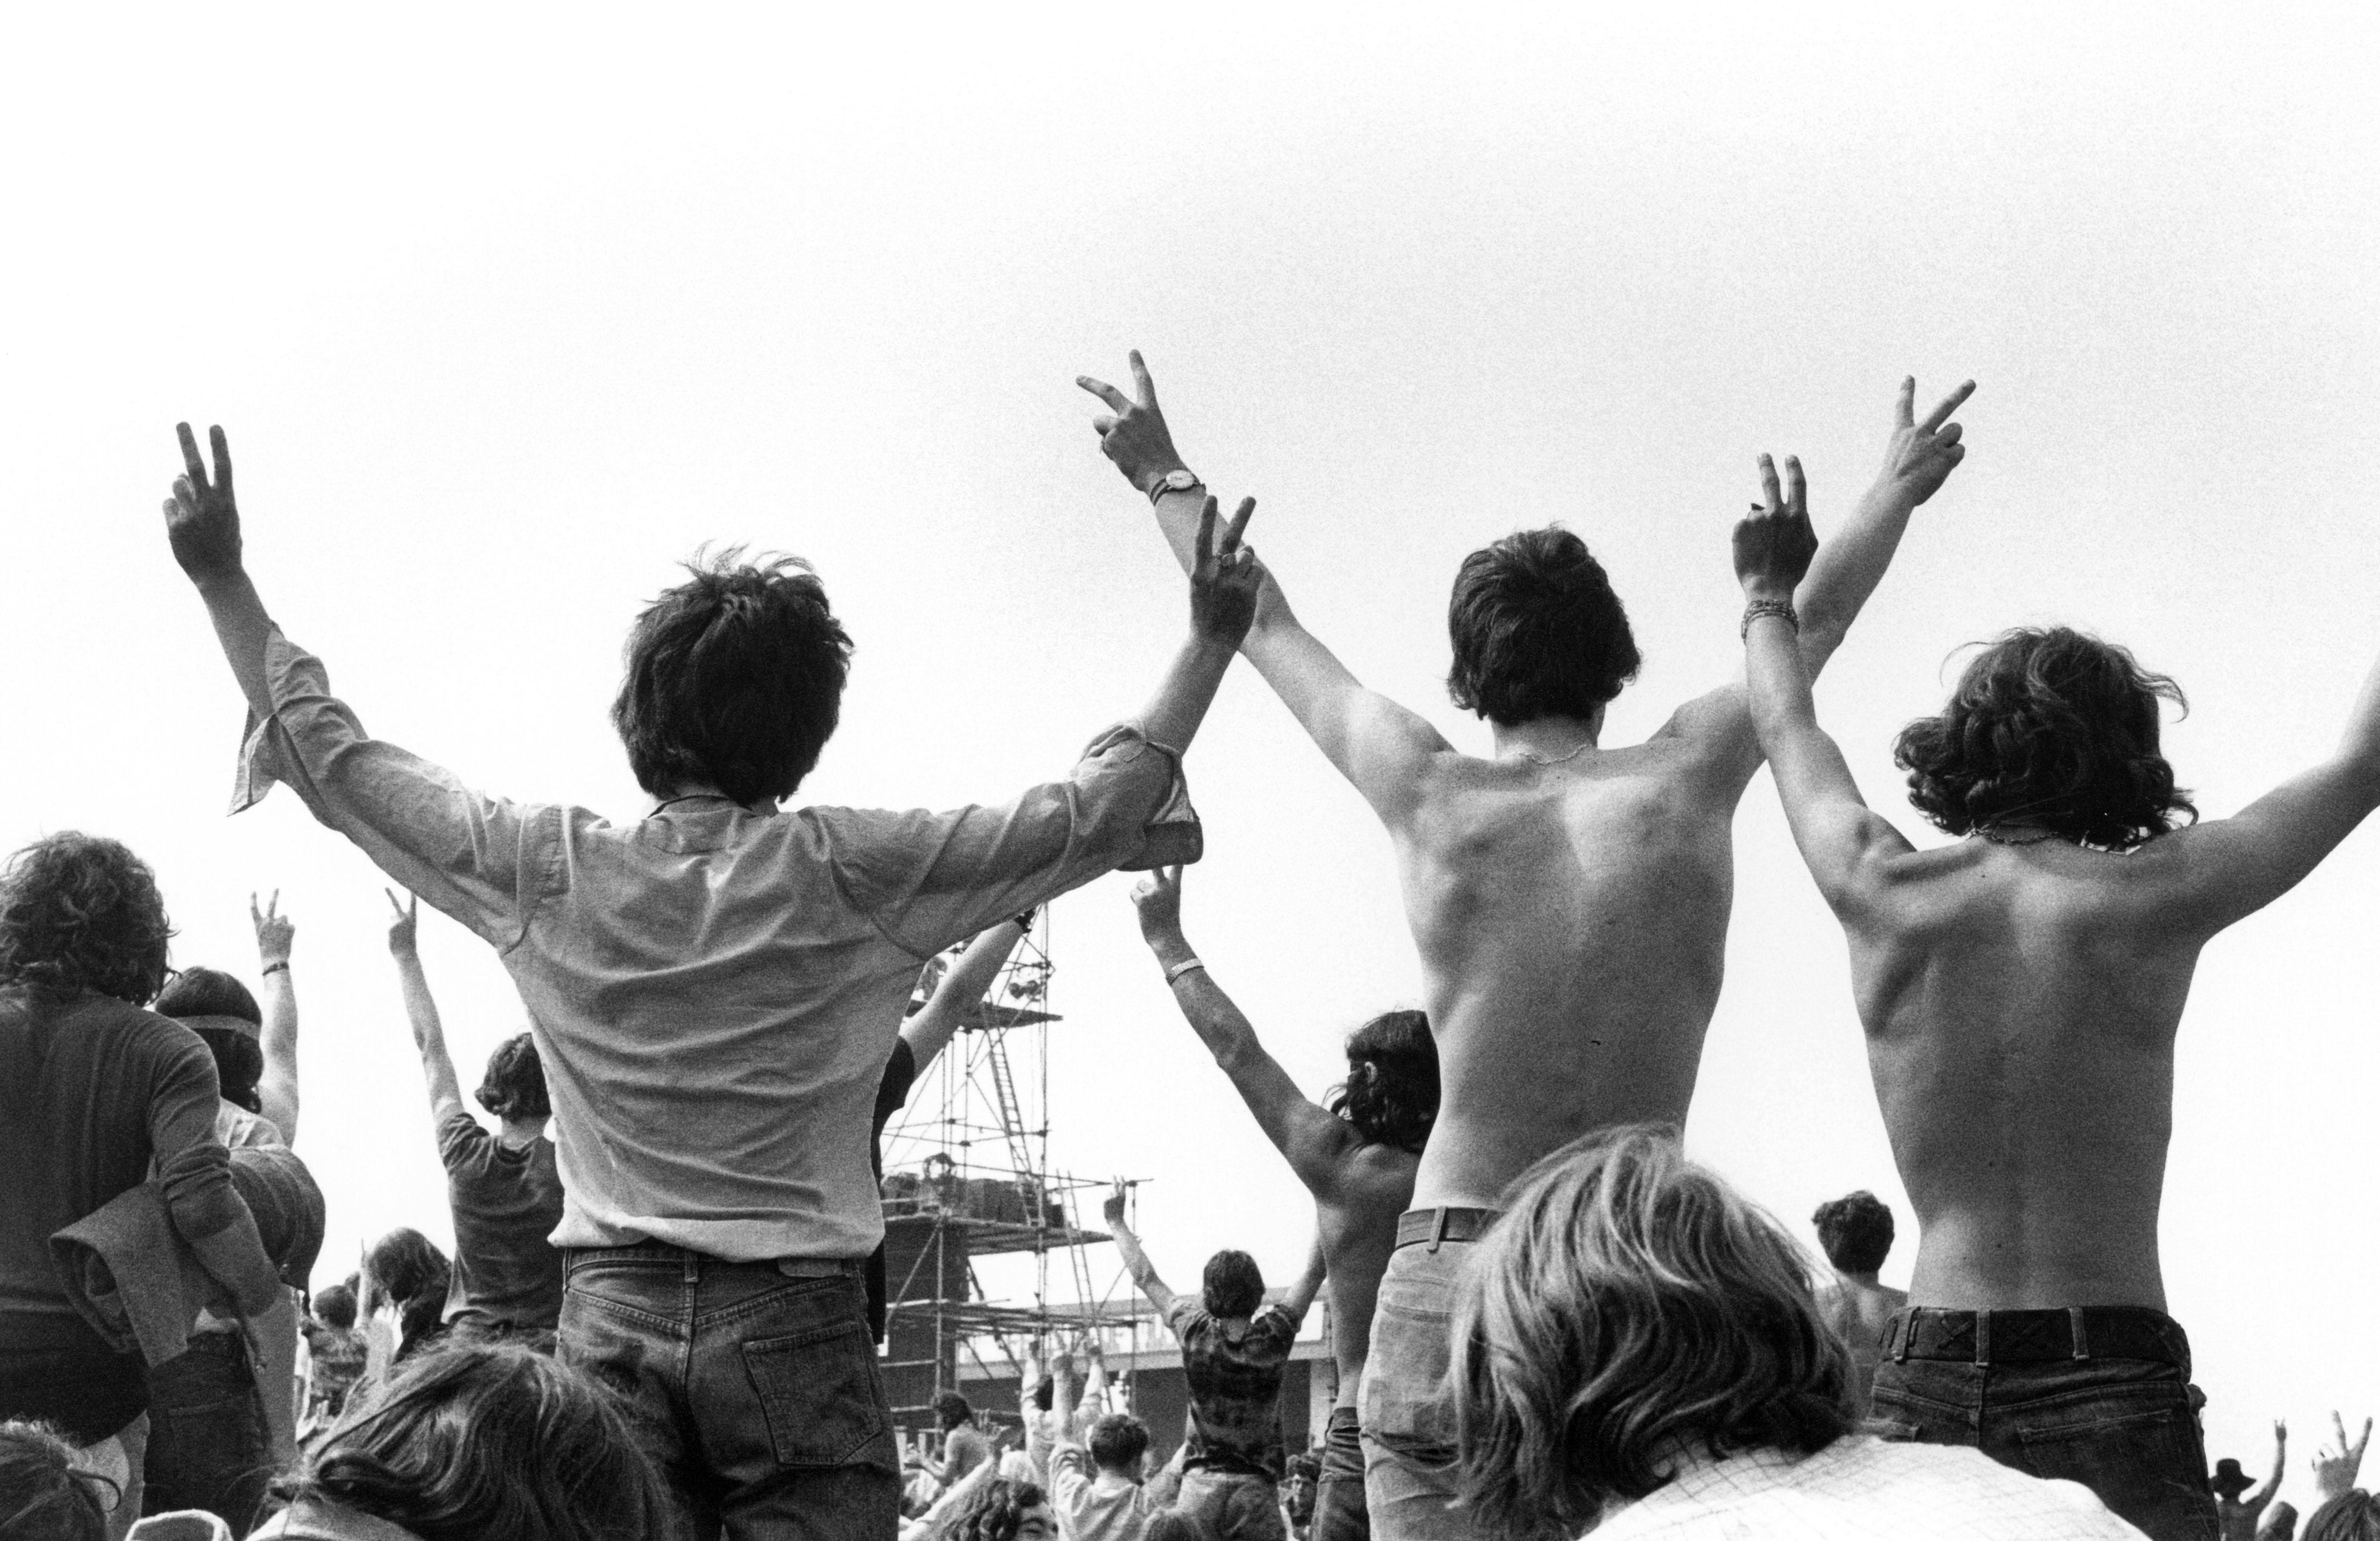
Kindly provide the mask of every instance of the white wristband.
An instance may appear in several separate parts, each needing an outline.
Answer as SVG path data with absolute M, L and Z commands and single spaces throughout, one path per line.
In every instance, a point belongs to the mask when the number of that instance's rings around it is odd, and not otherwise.
M 1166 981 L 1170 987 L 1175 984 L 1187 974 L 1194 971 L 1204 970 L 1206 966 L 1201 960 L 1194 956 L 1186 960 L 1170 966 L 1165 971 Z

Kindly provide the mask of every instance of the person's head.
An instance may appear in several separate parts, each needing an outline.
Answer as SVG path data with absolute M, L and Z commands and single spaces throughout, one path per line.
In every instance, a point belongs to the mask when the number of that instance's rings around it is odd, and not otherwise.
M 251 992 L 233 976 L 212 968 L 196 966 L 177 972 L 156 998 L 152 1009 L 182 1023 L 201 1037 L 215 1061 L 223 1098 L 254 1113 L 262 1110 L 257 1088 L 264 1068 L 261 1042 L 262 1013 Z
M 640 786 L 659 798 L 698 785 L 710 787 L 747 806 L 792 795 L 814 766 L 837 722 L 853 644 L 829 608 L 823 588 L 806 564 L 783 556 L 746 562 L 739 547 L 711 556 L 701 552 L 687 565 L 690 580 L 666 591 L 637 619 L 625 645 L 625 675 L 612 715 Z
M 1252 1256 L 1242 1250 L 1223 1249 L 1211 1256 L 1205 1267 L 1202 1282 L 1205 1310 L 1217 1317 L 1231 1318 L 1252 1317 L 1262 1304 L 1265 1287 L 1259 1268 Z
M 1300 1452 L 1287 1458 L 1281 1487 L 1282 1503 L 1292 1523 L 1302 1525 L 1309 1523 L 1313 1516 L 1319 1474 L 1319 1462 L 1311 1452 Z
M 1348 1121 L 1366 1143 L 1389 1145 L 1418 1153 L 1426 1142 L 1437 1112 L 1439 1097 L 1438 1055 L 1425 1013 L 1408 1009 L 1384 1013 L 1351 1033 L 1344 1047 L 1350 1069 L 1345 1082 L 1330 1092 L 1326 1104 L 1330 1110 Z
M 313 1315 L 323 1324 L 339 1330 L 350 1330 L 355 1327 L 357 1305 L 352 1287 L 342 1283 L 327 1287 L 313 1297 Z
M 1576 1141 L 1538 1162 L 1512 1189 L 1505 1212 L 1478 1244 L 1451 1323 L 1456 1422 L 1464 1490 L 1480 1523 L 1519 1536 L 1572 1536 L 1597 1522 L 1608 1501 L 1643 1498 L 1669 1477 L 1664 1461 L 1681 1447 L 1718 1455 L 1766 1447 L 1807 1455 L 1851 1430 L 1849 1355 L 1819 1314 L 1801 1251 L 1778 1224 L 1682 1156 L 1673 1130 L 1626 1126 Z
M 407 1345 L 432 1335 L 441 1323 L 451 1280 L 451 1267 L 445 1255 L 418 1231 L 402 1227 L 380 1238 L 367 1252 L 369 1288 L 361 1304 L 366 1312 L 375 1308 L 383 1297 L 398 1306 L 400 1337 Z
M 1149 1433 L 1145 1424 L 1129 1414 L 1106 1414 L 1091 1426 L 1087 1447 L 1096 1466 L 1136 1481 L 1139 1477 L 1141 1459 L 1149 1447 Z
M 934 1533 L 935 1541 L 1055 1541 L 1059 1530 L 1042 1488 L 1036 1483 L 999 1475 L 981 1484 L 973 1493 L 946 1514 Z
M 31 985 L 66 998 L 88 991 L 143 1006 L 156 997 L 167 976 L 167 947 L 173 933 L 152 869 L 117 841 L 67 831 L 44 837 L 18 850 L 0 872 L 0 984 Z
M 2112 850 L 2129 850 L 2197 815 L 2160 750 L 2160 703 L 2187 707 L 2180 689 L 2170 678 L 2143 670 L 2129 650 L 2065 627 L 2015 629 L 2004 634 L 1970 661 L 1941 714 L 1910 722 L 1895 742 L 1895 763 L 1909 773 L 1910 801 L 1936 825 L 1955 836 L 2009 822 L 2036 826 L 2080 843 Z
M 1869 1191 L 1862 1190 L 1821 1205 L 1812 1218 L 1823 1251 L 1833 1268 L 1849 1274 L 1873 1273 L 1881 1267 L 1895 1238 L 1895 1225 L 1891 1210 Z
M 970 1423 L 973 1415 L 970 1403 L 964 1396 L 954 1392 L 943 1392 L 934 1398 L 933 1406 L 941 1429 L 947 1432 Z
M 670 1492 L 618 1400 L 604 1387 L 552 1357 L 515 1345 L 460 1342 L 431 1351 L 397 1369 L 382 1390 L 350 1409 L 276 1490 L 288 1499 L 320 1498 L 401 1525 L 425 1541 L 463 1541 L 498 1535 L 533 1541 L 618 1541 L 677 1534 Z
M 1514 533 L 1463 559 L 1448 606 L 1453 658 L 1448 688 L 1454 704 L 1503 726 L 1513 726 L 1550 716 L 1589 721 L 1635 675 L 1641 661 L 1625 613 L 1603 569 L 1578 537 L 1559 526 Z
M 2299 1511 L 2288 1499 L 2274 1501 L 2258 1523 L 2256 1532 L 2257 1541 L 2297 1541 Z
M 0 1424 L 0 1537 L 7 1541 L 100 1541 L 108 1535 L 107 1514 L 120 1496 L 104 1478 L 75 1467 L 76 1450 L 47 1425 L 12 1420 Z
M 550 1117 L 552 1110 L 540 1059 L 531 1035 L 525 1032 L 504 1041 L 490 1056 L 482 1084 L 475 1095 L 483 1108 L 496 1118 L 510 1121 L 535 1121 Z
M 2299 1541 L 2380 1541 L 2380 1498 L 2360 1487 L 2336 1497 L 2318 1507 L 2306 1521 Z

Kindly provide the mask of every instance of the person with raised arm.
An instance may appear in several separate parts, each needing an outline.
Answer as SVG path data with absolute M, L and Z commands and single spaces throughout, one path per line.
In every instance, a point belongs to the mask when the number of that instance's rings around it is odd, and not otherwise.
M 1684 1121 L 1721 978 L 1732 886 L 1731 819 L 1760 758 L 1740 678 L 1685 703 L 1642 746 L 1605 746 L 1604 711 L 1639 664 L 1628 619 L 1602 568 L 1577 536 L 1556 527 L 1515 533 L 1464 559 L 1449 604 L 1453 702 L 1490 720 L 1492 756 L 1458 754 L 1424 719 L 1365 686 L 1293 615 L 1278 584 L 1268 580 L 1242 650 L 1388 830 L 1423 974 L 1425 1008 L 1438 1042 L 1444 1097 L 1379 1299 L 1360 1405 L 1372 1526 L 1388 1540 L 1472 1534 L 1455 1498 L 1444 1323 L 1466 1249 L 1489 1223 L 1503 1187 L 1542 1155 L 1587 1132 L 1615 1124 Z M 1882 472 L 1811 581 L 1802 649 L 1814 673 L 1830 657 L 1888 564 L 1912 512 L 1937 491 L 1964 454 L 1952 414 L 1973 388 L 1963 383 L 1920 423 L 1905 380 Z M 1189 560 L 1201 484 L 1175 449 L 1146 368 L 1132 355 L 1138 400 L 1087 376 L 1079 382 L 1112 409 L 1096 422 L 1104 453 L 1146 497 L 1178 559 Z
M 2275 1420 L 2275 1450 L 2270 1475 L 2252 1495 L 2246 1491 L 2254 1485 L 2235 1458 L 2219 1459 L 2208 1483 L 2216 1499 L 2222 1541 L 2253 1541 L 2263 1528 L 2261 1522 L 2284 1482 L 2287 1454 L 2287 1432 L 2285 1420 Z
M 1797 588 L 1815 552 L 1800 467 L 1789 459 L 1783 487 L 1764 456 L 1765 504 L 1735 528 L 1734 564 L 1748 601 L 1742 628 L 1756 727 L 1800 853 L 1849 939 L 1853 989 L 1888 1134 L 1921 1230 L 1908 1307 L 1895 1318 L 1873 1387 L 1875 1415 L 1917 1439 L 1973 1444 L 2022 1469 L 2091 1482 L 2117 1511 L 2155 1537 L 2210 1535 L 2217 1522 L 2194 1410 L 2188 1338 L 2166 1314 L 2157 1220 L 2171 1122 L 2175 1037 L 2200 951 L 2216 933 L 2288 892 L 2380 804 L 2380 663 L 2368 674 L 2337 751 L 2228 819 L 2199 822 L 2159 748 L 2159 706 L 2181 692 L 2119 648 L 2064 627 L 2010 631 L 1972 660 L 1942 712 L 1904 728 L 1895 748 L 1916 807 L 1957 843 L 1921 852 L 1864 803 L 1838 747 L 1818 723 L 1796 626 Z
M 559 1328 L 562 1357 L 621 1386 L 696 1526 L 738 1537 L 785 1531 L 880 1541 L 896 1524 L 900 1480 L 896 1438 L 869 1336 L 862 1273 L 883 1223 L 868 1155 L 870 1108 L 921 965 L 944 948 L 1114 868 L 1192 859 L 1200 842 L 1179 765 L 1251 618 L 1263 571 L 1241 540 L 1254 504 L 1245 500 L 1227 529 L 1208 504 L 1189 589 L 1189 631 L 1141 716 L 1101 734 L 1069 775 L 998 805 L 936 813 L 783 806 L 815 765 L 837 722 L 851 644 L 815 575 L 791 559 L 703 558 L 636 621 L 613 717 L 651 811 L 622 825 L 574 806 L 508 803 L 366 732 L 314 658 L 282 635 L 246 570 L 227 443 L 213 430 L 212 475 L 182 424 L 185 469 L 164 508 L 172 552 L 200 593 L 251 715 L 238 807 L 282 782 L 392 877 L 494 947 L 528 1009 L 555 1114 L 566 1290 Z
M 1326 1257 L 1318 1242 L 1310 1251 L 1307 1268 L 1280 1304 L 1266 1305 L 1262 1274 L 1249 1254 L 1234 1249 L 1219 1250 L 1206 1264 L 1199 1296 L 1175 1295 L 1156 1271 L 1125 1216 L 1126 1187 L 1121 1180 L 1104 1204 L 1104 1220 L 1136 1286 L 1179 1341 L 1189 1395 L 1179 1494 L 1172 1506 L 1198 1519 L 1225 1541 L 1287 1541 L 1277 1495 L 1285 1458 L 1280 1401 L 1285 1367 L 1301 1325 L 1323 1282 Z
M 1313 1541 L 1363 1541 L 1369 1534 L 1357 1397 L 1366 1360 L 1378 1287 L 1395 1247 L 1399 1216 L 1411 1206 L 1415 1177 L 1439 1104 L 1438 1054 L 1424 1013 L 1408 1009 L 1385 1013 L 1355 1030 L 1345 1041 L 1348 1078 L 1321 1103 L 1309 1099 L 1258 1039 L 1252 1025 L 1189 944 L 1181 921 L 1181 870 L 1171 867 L 1144 877 L 1133 893 L 1144 938 L 1162 968 L 1178 1007 L 1230 1079 L 1257 1122 L 1314 1198 L 1331 1305 L 1330 1325 L 1339 1390 L 1326 1426 L 1312 1526 Z
M 400 903 L 394 892 L 388 941 L 427 1086 L 437 1147 L 445 1175 L 455 1246 L 441 1321 L 459 1336 L 482 1340 L 511 1339 L 535 1349 L 552 1348 L 565 1289 L 562 1256 L 548 1239 L 563 1219 L 564 1197 L 553 1145 L 546 1136 L 552 1108 L 537 1045 L 528 1032 L 508 1038 L 491 1055 L 476 1098 L 501 1124 L 492 1136 L 466 1106 L 418 946 L 418 896 Z

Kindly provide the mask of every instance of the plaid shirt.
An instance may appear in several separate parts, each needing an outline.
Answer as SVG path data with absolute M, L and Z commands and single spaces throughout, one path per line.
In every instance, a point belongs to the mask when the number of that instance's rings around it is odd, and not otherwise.
M 1177 1297 L 1167 1320 L 1180 1340 L 1191 1404 L 1185 1466 L 1247 1473 L 1280 1479 L 1284 1465 L 1280 1399 L 1285 1366 L 1295 1340 L 1297 1324 L 1278 1306 L 1266 1306 L 1254 1317 L 1245 1334 L 1235 1342 L 1226 1336 L 1220 1320 L 1207 1312 L 1196 1297 Z

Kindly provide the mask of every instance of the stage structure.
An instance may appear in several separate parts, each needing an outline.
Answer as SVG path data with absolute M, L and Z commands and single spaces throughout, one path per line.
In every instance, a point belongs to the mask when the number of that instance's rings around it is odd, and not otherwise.
M 1036 1337 L 1067 1342 L 1094 1332 L 1109 1350 L 1130 1353 L 1149 1314 L 1136 1291 L 1104 1259 L 1096 1280 L 1089 1249 L 1111 1239 L 1083 1223 L 1097 1217 L 1106 1184 L 1054 1173 L 1048 1163 L 1050 1029 L 1062 1019 L 1049 1010 L 1051 969 L 1047 911 L 1018 945 L 981 1002 L 969 1006 L 951 1044 L 912 1089 L 907 1104 L 885 1129 L 883 1187 L 890 1311 L 882 1372 L 898 1427 L 913 1433 L 934 1430 L 933 1398 L 969 1380 L 979 1401 L 985 1377 L 1012 1376 Z M 1010 1298 L 989 1298 L 977 1260 L 1009 1259 L 996 1268 Z M 950 961 L 946 955 L 929 966 L 908 1010 L 919 1010 Z M 978 1410 L 1014 1418 L 1014 1405 Z

